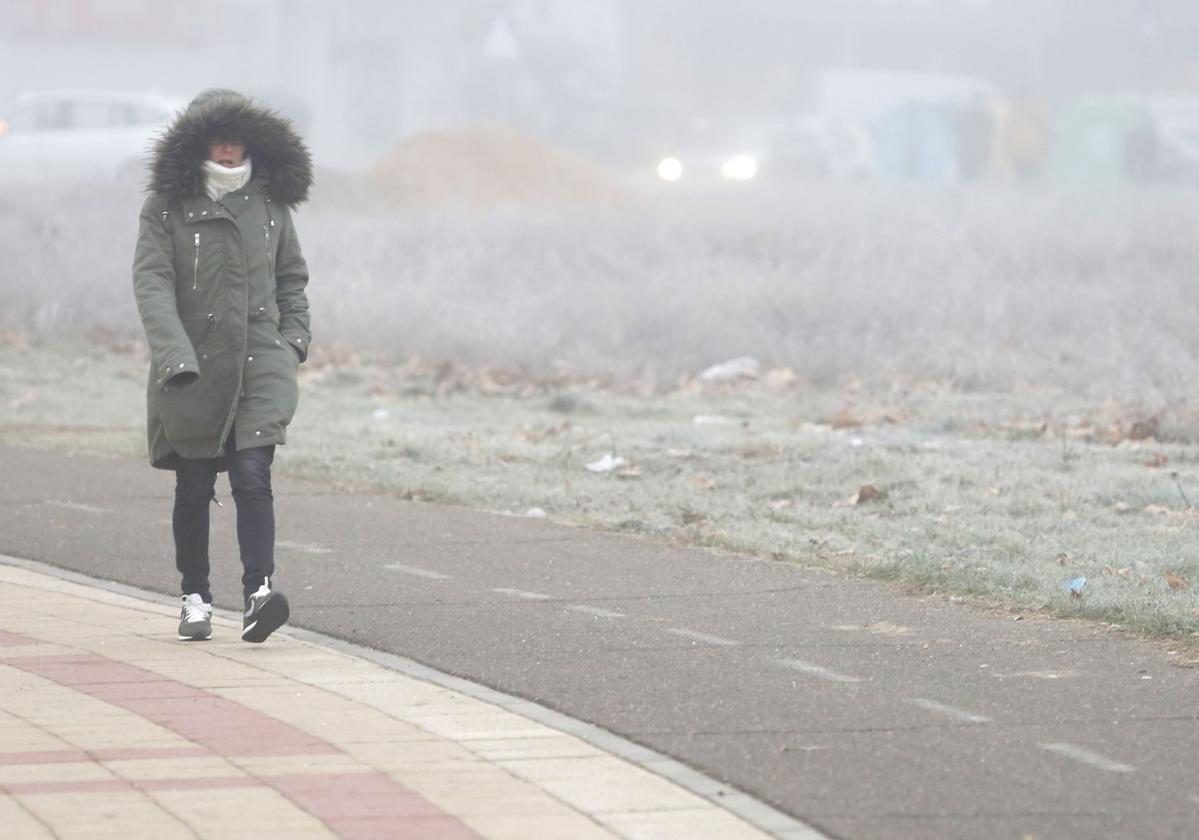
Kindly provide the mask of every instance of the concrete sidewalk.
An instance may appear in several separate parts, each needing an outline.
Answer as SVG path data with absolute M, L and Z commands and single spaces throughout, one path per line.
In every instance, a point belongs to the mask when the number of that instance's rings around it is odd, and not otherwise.
M 216 615 L 212 641 L 186 644 L 175 639 L 177 608 L 162 598 L 147 599 L 45 574 L 0 556 L 0 824 L 10 838 L 286 837 L 291 838 L 677 838 L 734 840 L 769 836 L 706 798 L 565 732 L 500 706 L 280 631 L 260 647 L 240 642 L 240 622 L 230 615 Z

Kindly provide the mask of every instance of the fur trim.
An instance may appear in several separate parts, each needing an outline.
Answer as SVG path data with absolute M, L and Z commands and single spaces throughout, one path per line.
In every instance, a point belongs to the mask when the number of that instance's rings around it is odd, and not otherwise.
M 201 93 L 174 121 L 154 146 L 148 190 L 153 193 L 182 198 L 205 195 L 204 163 L 208 155 L 208 144 L 215 139 L 231 139 L 244 142 L 258 172 L 267 175 L 269 195 L 288 206 L 294 206 L 305 201 L 312 182 L 312 165 L 310 152 L 290 121 L 276 112 L 232 91 L 217 90 Z

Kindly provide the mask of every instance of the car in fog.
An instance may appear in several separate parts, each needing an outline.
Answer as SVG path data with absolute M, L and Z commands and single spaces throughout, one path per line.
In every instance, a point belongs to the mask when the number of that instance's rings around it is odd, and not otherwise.
M 813 115 L 800 114 L 762 117 L 741 122 L 732 131 L 706 130 L 693 132 L 657 161 L 656 172 L 659 179 L 668 183 L 703 184 L 765 182 L 777 185 L 798 179 L 822 179 L 845 180 L 868 177 L 873 168 L 868 139 L 863 131 Z
M 23 94 L 0 108 L 0 181 L 43 181 L 53 179 L 106 180 L 140 174 L 153 141 L 185 103 L 166 96 L 131 92 L 87 90 L 48 90 Z

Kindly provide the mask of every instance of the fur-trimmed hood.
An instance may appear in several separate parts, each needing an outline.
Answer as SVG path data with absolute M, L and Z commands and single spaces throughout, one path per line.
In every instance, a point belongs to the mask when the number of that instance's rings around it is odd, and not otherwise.
M 203 163 L 207 159 L 209 143 L 215 140 L 236 140 L 244 143 L 253 162 L 254 176 L 266 175 L 269 195 L 290 207 L 305 202 L 312 182 L 312 166 L 310 152 L 290 121 L 276 112 L 234 91 L 221 89 L 211 89 L 200 93 L 174 121 L 154 146 L 148 192 L 183 198 L 204 195 Z

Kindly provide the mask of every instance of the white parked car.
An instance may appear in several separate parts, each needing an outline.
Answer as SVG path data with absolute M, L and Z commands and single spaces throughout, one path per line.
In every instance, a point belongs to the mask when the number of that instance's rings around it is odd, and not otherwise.
M 127 92 L 80 90 L 52 90 L 27 93 L 0 108 L 0 182 L 39 181 L 62 178 L 86 180 L 103 180 L 129 176 L 142 172 L 150 145 L 185 103 L 165 96 Z

